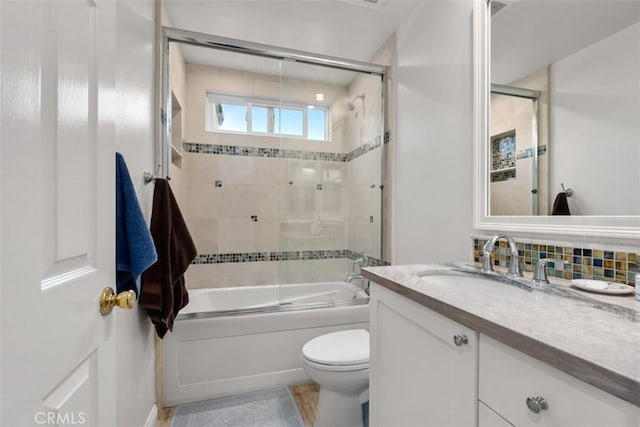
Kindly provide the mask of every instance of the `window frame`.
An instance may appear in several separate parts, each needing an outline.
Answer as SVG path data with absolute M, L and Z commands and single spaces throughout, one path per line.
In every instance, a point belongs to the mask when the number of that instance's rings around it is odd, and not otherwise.
M 234 134 L 291 138 L 319 142 L 331 142 L 331 108 L 325 105 L 317 104 L 306 104 L 254 97 L 210 91 L 206 92 L 205 124 L 205 132 L 227 133 Z M 226 104 L 237 105 L 246 107 L 246 131 L 218 129 L 215 104 Z M 302 111 L 302 135 L 298 135 L 275 132 L 275 109 Z M 325 139 L 309 139 L 309 110 L 320 110 L 324 112 L 324 129 Z M 253 130 L 253 107 L 267 108 L 267 132 Z

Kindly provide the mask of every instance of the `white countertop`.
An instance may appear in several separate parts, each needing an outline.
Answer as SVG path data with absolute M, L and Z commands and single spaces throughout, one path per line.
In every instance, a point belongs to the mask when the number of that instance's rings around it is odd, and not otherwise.
M 365 277 L 410 299 L 508 345 L 569 374 L 632 403 L 640 407 L 640 303 L 631 296 L 598 295 L 571 288 L 569 281 L 551 278 L 552 284 L 533 289 L 492 280 L 474 281 L 462 276 L 420 276 L 416 274 L 429 270 L 455 270 L 449 265 L 408 265 L 400 266 L 372 267 L 362 270 Z M 471 270 L 474 264 L 457 264 Z

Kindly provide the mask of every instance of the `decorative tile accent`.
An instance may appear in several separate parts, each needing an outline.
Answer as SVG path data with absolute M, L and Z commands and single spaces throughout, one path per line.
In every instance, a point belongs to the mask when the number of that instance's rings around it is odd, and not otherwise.
M 390 141 L 390 131 L 386 131 L 384 135 L 384 144 L 388 144 Z
M 549 259 L 547 272 L 549 276 L 567 279 L 584 279 L 609 280 L 635 286 L 635 273 L 639 272 L 636 253 L 630 252 L 623 252 L 527 243 L 517 242 L 518 251 L 522 262 L 523 271 L 531 272 L 539 259 Z M 492 263 L 497 266 L 508 267 L 510 256 L 507 242 L 499 241 L 498 246 L 492 256 Z M 482 248 L 487 241 L 482 239 L 473 239 L 474 255 L 474 262 L 482 262 Z
M 491 169 L 496 170 L 503 169 L 516 166 L 516 159 L 515 155 L 516 145 L 516 134 L 514 129 L 510 131 L 497 135 L 491 137 L 492 158 Z
M 380 137 L 375 137 L 359 147 L 349 153 L 345 155 L 345 159 L 344 161 L 348 162 L 353 160 L 381 146 L 382 142 Z
M 491 182 L 499 182 L 506 181 L 510 179 L 515 179 L 516 177 L 516 168 L 497 172 L 491 172 Z
M 314 151 L 293 150 L 274 148 L 248 147 L 240 146 L 206 144 L 183 142 L 183 152 L 205 154 L 242 156 L 295 159 L 308 160 L 316 160 L 342 162 L 349 162 L 381 146 L 382 142 L 381 138 L 378 136 L 348 153 L 312 152 Z M 386 133 L 385 138 L 387 137 L 388 133 Z
M 385 261 L 384 265 L 380 259 L 369 256 L 368 255 L 368 260 L 369 262 L 368 266 L 375 266 L 390 265 L 390 263 L 386 262 Z M 354 251 L 348 250 L 346 250 L 347 254 L 347 258 L 351 259 L 352 260 L 356 260 L 359 258 L 361 258 L 362 254 Z
M 362 256 L 356 252 L 345 249 L 340 250 L 320 250 L 298 251 L 272 252 L 234 253 L 214 254 L 199 254 L 191 264 L 210 264 L 233 263 L 280 261 L 316 260 L 325 259 L 338 259 L 345 258 L 353 260 L 357 259 Z M 378 266 L 382 265 L 381 260 L 373 257 L 369 257 L 369 266 Z
M 276 148 L 249 147 L 225 145 L 203 144 L 197 143 L 183 142 L 183 152 L 206 154 L 258 157 L 299 159 L 306 160 L 319 160 L 344 162 L 345 154 L 341 153 L 331 153 L 295 150 L 291 150 Z
M 517 160 L 519 160 L 533 157 L 533 149 L 531 148 L 527 148 L 529 149 L 524 149 L 519 151 L 517 154 Z M 546 154 L 547 149 L 546 145 L 543 145 L 538 147 L 538 156 Z

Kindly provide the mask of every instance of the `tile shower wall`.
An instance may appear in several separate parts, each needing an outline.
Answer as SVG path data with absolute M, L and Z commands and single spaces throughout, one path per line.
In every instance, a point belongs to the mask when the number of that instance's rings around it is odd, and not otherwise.
M 185 215 L 200 254 L 189 271 L 189 287 L 199 287 L 288 283 L 310 280 L 343 280 L 346 272 L 350 271 L 355 254 L 365 252 L 372 256 L 373 263 L 379 263 L 379 240 L 371 234 L 380 223 L 372 220 L 365 206 L 372 206 L 379 212 L 379 187 L 372 188 L 368 174 L 380 167 L 379 152 L 381 144 L 376 142 L 377 148 L 359 155 L 349 161 L 303 160 L 296 158 L 284 161 L 280 158 L 224 154 L 211 154 L 217 150 L 210 149 L 199 153 L 190 152 L 190 144 L 185 144 L 183 163 L 186 197 Z M 361 206 L 360 218 L 345 220 L 347 208 L 346 191 L 347 186 L 355 195 L 349 206 Z M 357 162 L 350 171 L 355 184 L 350 188 L 347 184 L 347 166 Z M 356 248 L 348 251 L 347 234 Z M 377 195 L 363 194 L 362 188 Z M 220 264 L 241 263 L 238 267 Z M 238 153 L 246 152 L 236 146 Z M 260 266 L 247 265 L 260 262 Z M 286 262 L 279 266 L 278 261 Z
M 204 133 L 204 98 L 207 90 L 239 91 L 244 95 L 277 99 L 273 77 L 216 68 L 187 65 L 187 110 L 182 177 L 185 200 L 185 216 L 200 254 L 187 273 L 188 287 L 244 286 L 344 279 L 356 255 L 348 244 L 349 209 L 365 204 L 348 204 L 349 176 L 372 172 L 373 160 L 362 161 L 379 155 L 382 139 L 356 127 L 361 140 L 347 144 L 342 142 L 354 132 L 349 117 L 341 121 L 345 129 L 335 132 L 332 142 L 319 142 L 238 134 Z M 314 91 L 323 91 L 337 99 L 333 110 L 341 112 L 343 100 L 350 96 L 347 88 L 328 87 L 318 90 L 316 83 Z M 302 82 L 290 82 L 301 93 L 309 91 Z M 358 212 L 358 219 L 366 218 L 366 224 L 371 228 L 370 213 Z M 358 244 L 358 252 L 368 251 L 369 246 Z M 381 98 L 377 95 L 366 92 L 369 99 Z M 370 179 L 360 179 L 361 187 L 366 180 L 368 190 Z M 239 80 L 253 79 L 251 86 Z M 376 108 L 373 103 L 366 108 Z M 380 210 L 378 201 L 376 212 Z
M 549 259 L 547 272 L 550 277 L 556 277 L 569 280 L 574 279 L 590 279 L 614 281 L 634 286 L 638 260 L 635 252 L 608 250 L 604 248 L 598 249 L 569 246 L 559 246 L 547 244 L 541 244 L 530 242 L 517 242 L 518 251 L 525 271 L 531 272 L 539 259 Z M 492 256 L 492 263 L 507 268 L 510 258 L 507 242 L 500 241 L 499 246 Z M 482 259 L 482 247 L 488 240 L 473 238 L 474 261 L 479 263 Z

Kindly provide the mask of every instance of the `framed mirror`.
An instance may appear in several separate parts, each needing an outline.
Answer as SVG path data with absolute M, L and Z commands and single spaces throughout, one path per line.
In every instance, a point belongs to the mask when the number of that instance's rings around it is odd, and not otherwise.
M 636 0 L 573 0 L 556 1 L 534 0 L 477 0 L 475 7 L 475 192 L 475 229 L 482 230 L 611 237 L 637 240 L 640 236 L 640 3 Z

